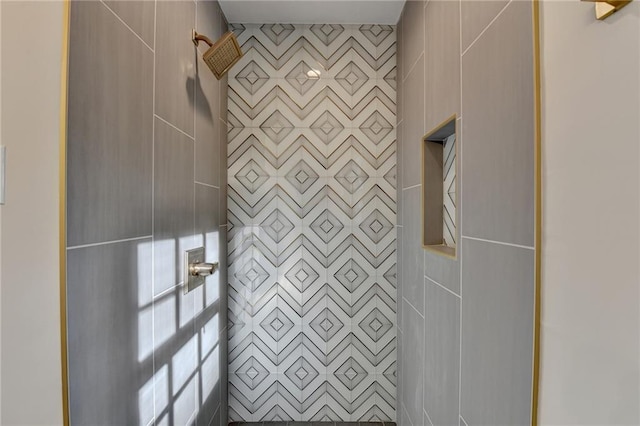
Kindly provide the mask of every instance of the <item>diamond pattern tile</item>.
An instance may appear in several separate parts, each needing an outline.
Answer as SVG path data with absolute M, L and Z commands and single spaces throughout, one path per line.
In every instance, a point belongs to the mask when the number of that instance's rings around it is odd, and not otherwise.
M 311 224 L 310 228 L 324 243 L 328 243 L 340 233 L 344 226 L 336 216 L 327 209 L 325 209 Z
M 333 338 L 344 326 L 340 319 L 332 311 L 326 308 L 311 322 L 312 329 L 326 342 Z
M 296 264 L 283 275 L 297 288 L 300 293 L 302 293 L 321 276 L 303 259 L 300 259 Z
M 390 232 L 394 229 L 394 225 L 386 216 L 376 209 L 359 225 L 360 229 L 376 244 L 386 236 Z
M 268 376 L 268 372 L 264 366 L 255 358 L 252 356 L 246 361 L 235 371 L 235 375 L 246 385 L 252 390 L 259 386 Z
M 285 80 L 301 95 L 306 94 L 318 81 L 317 71 L 311 68 L 306 62 L 302 61 L 296 66 L 286 75 Z
M 276 208 L 276 209 L 272 211 L 262 223 L 261 226 L 270 237 L 277 243 L 283 240 L 294 228 L 294 224 L 290 221 L 286 215 Z
M 350 62 L 337 74 L 335 78 L 345 91 L 352 95 L 358 91 L 369 79 L 365 72 L 357 66 L 354 62 Z
M 376 144 L 379 144 L 388 134 L 394 130 L 393 125 L 386 120 L 377 110 L 368 117 L 360 127 L 364 134 L 371 140 Z
M 369 178 L 369 176 L 355 161 L 351 160 L 335 175 L 335 178 L 345 190 L 352 194 L 358 190 Z
M 324 111 L 321 115 L 310 127 L 317 137 L 321 139 L 325 144 L 329 144 L 344 128 L 340 121 L 329 111 Z
M 287 172 L 286 178 L 300 193 L 304 193 L 312 185 L 317 181 L 319 177 L 315 170 L 310 166 L 304 160 L 300 160 L 296 165 Z
M 236 78 L 240 85 L 251 94 L 253 94 L 266 84 L 269 78 L 268 74 L 254 61 L 252 61 L 244 67 L 237 76 Z
M 396 243 L 395 239 L 396 203 L 395 89 L 396 85 L 395 27 L 381 25 L 232 25 L 245 54 L 229 74 L 228 124 L 229 310 L 229 414 L 232 421 L 395 421 L 396 384 L 395 315 L 396 297 Z

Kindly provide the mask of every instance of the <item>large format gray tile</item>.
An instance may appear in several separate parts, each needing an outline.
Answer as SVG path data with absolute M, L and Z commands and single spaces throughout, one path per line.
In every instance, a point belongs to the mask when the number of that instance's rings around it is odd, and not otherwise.
M 397 327 L 397 366 L 396 373 L 397 377 L 396 398 L 396 418 L 399 424 L 402 417 L 404 399 L 404 395 L 402 391 L 402 370 L 404 365 L 404 361 L 403 355 L 404 351 L 403 342 L 403 334 L 401 330 Z M 397 299 L 399 300 L 398 305 L 399 306 L 404 303 L 401 299 Z
M 220 186 L 220 139 L 221 133 L 218 129 L 224 125 L 219 118 L 219 98 L 220 94 L 218 82 L 204 63 L 199 63 L 197 67 L 198 71 L 198 76 L 196 80 L 196 124 L 195 141 L 196 157 L 195 161 L 196 175 L 196 181 L 216 186 Z
M 197 355 L 199 372 L 198 385 L 200 391 L 198 395 L 198 414 L 196 420 L 197 425 L 208 426 L 215 414 L 220 409 L 222 383 L 221 380 L 221 349 L 220 334 L 218 327 L 220 319 L 218 310 L 219 306 L 219 302 L 205 308 L 196 318 L 196 332 L 199 336 L 199 350 Z
M 117 424 L 147 424 L 153 417 L 153 390 L 152 385 L 153 367 L 151 355 L 153 347 L 151 301 L 151 239 L 139 240 L 68 250 L 67 308 L 69 372 L 69 404 L 72 424 L 112 425 Z
M 459 411 L 459 402 L 460 332 L 460 298 L 425 278 L 425 300 L 424 351 L 425 355 L 424 368 L 424 407 L 434 425 L 457 426 Z
M 129 0 L 105 0 L 105 4 L 112 10 L 147 44 L 154 49 L 155 2 L 152 0 L 133 1 Z
M 464 259 L 462 267 L 463 292 L 462 297 L 462 367 L 461 414 L 469 424 L 500 425 L 530 425 L 533 336 L 534 276 L 534 250 L 525 249 L 474 240 L 462 239 L 462 255 Z
M 155 51 L 155 113 L 188 134 L 193 136 L 194 130 L 194 109 L 195 101 L 194 96 L 197 82 L 196 77 L 196 60 L 199 55 L 191 39 L 191 31 L 195 26 L 195 3 L 191 1 L 161 1 L 157 3 L 156 20 L 156 33 L 157 43 Z
M 425 117 L 424 110 L 424 62 L 421 58 L 408 76 L 403 85 L 404 116 L 402 134 L 402 166 L 401 171 L 402 179 L 402 183 L 405 188 L 420 183 L 421 177 L 421 150 L 422 138 L 424 135 L 424 121 Z
M 152 89 L 153 53 L 100 2 L 73 2 L 71 12 L 71 37 L 70 41 L 67 180 L 68 201 L 67 206 L 68 242 L 70 246 L 151 235 L 153 91 Z
M 228 371 L 229 367 L 228 352 L 228 332 L 226 327 L 220 332 L 220 340 L 221 344 L 220 355 L 220 364 L 221 398 L 221 421 L 220 426 L 227 426 L 228 414 L 229 409 L 228 404 Z M 223 323 L 226 325 L 226 321 Z
M 401 426 L 411 426 L 411 423 L 408 417 L 406 410 L 403 406 L 398 410 L 400 411 L 398 417 L 398 425 Z
M 453 259 L 424 249 L 424 267 L 425 275 L 440 284 L 459 295 L 460 293 L 460 263 L 459 259 Z
M 403 31 L 404 13 L 401 15 L 396 28 L 396 77 L 397 82 L 396 91 L 396 122 L 398 123 L 402 121 L 403 117 L 402 92 L 404 77 L 403 59 L 405 54 L 404 49 Z
M 228 74 L 224 74 L 226 75 L 219 81 L 220 87 L 220 118 L 225 124 L 225 131 L 226 129 L 227 118 L 228 108 Z
M 195 113 L 196 127 L 195 133 L 196 147 L 196 181 L 216 186 L 220 186 L 220 171 L 221 167 L 220 146 L 220 132 L 218 128 L 222 126 L 220 119 L 220 84 L 200 56 L 210 47 L 205 43 L 201 42 L 198 47 L 198 57 L 196 61 L 197 76 L 195 82 L 196 109 Z M 216 1 L 198 2 L 197 30 L 215 41 L 221 36 L 220 25 L 220 12 Z
M 462 0 L 461 4 L 462 44 L 462 51 L 466 50 L 498 14 L 508 2 L 508 0 Z M 521 2 L 529 4 L 528 2 Z
M 404 327 L 403 340 L 404 343 L 402 364 L 402 375 L 400 383 L 405 408 L 413 425 L 421 424 L 423 414 L 423 387 L 424 355 L 424 334 L 423 332 L 424 320 L 414 308 L 409 305 L 405 305 L 403 313 L 404 317 L 403 322 Z
M 220 125 L 218 128 L 220 136 L 219 141 L 219 177 L 220 175 L 219 184 L 220 189 L 219 214 L 219 224 L 224 226 L 227 222 L 227 220 L 228 182 L 227 174 L 228 164 L 227 154 L 228 146 L 227 124 L 221 119 Z M 222 93 L 226 93 L 226 89 L 225 91 Z M 225 114 L 226 116 L 226 109 Z
M 219 222 L 218 215 L 219 189 L 199 184 L 195 185 L 195 203 L 196 207 L 195 214 L 195 233 L 197 240 L 197 246 L 203 246 L 205 249 L 205 262 L 216 262 L 220 263 L 223 254 L 221 244 L 227 244 L 221 240 L 218 223 Z M 217 272 L 207 277 L 206 276 L 204 288 L 199 290 L 197 295 L 202 301 L 199 307 L 207 307 L 213 304 L 219 307 L 220 301 L 220 269 Z
M 197 2 L 197 17 L 196 28 L 198 32 L 210 38 L 211 40 L 216 41 L 223 33 L 223 21 L 220 8 L 217 1 L 201 0 Z M 200 51 L 206 50 L 204 46 L 209 47 L 204 43 L 200 43 L 201 47 Z
M 397 215 L 397 224 L 402 226 L 402 200 L 403 178 L 403 167 L 402 160 L 404 147 L 403 146 L 403 138 L 404 122 L 400 122 L 396 128 L 397 141 L 396 150 L 397 148 L 396 157 L 397 161 L 396 168 L 396 193 Z
M 397 324 L 398 328 L 403 329 L 402 320 L 402 310 L 403 304 L 401 303 L 403 298 L 405 282 L 404 283 L 405 277 L 404 269 L 402 266 L 404 265 L 403 250 L 403 244 L 404 238 L 403 231 L 404 227 L 396 227 L 397 233 L 397 292 L 396 296 L 397 304 Z
M 460 115 L 460 23 L 459 2 L 447 0 L 433 0 L 428 2 L 425 11 L 425 104 L 425 131 L 428 132 L 434 129 L 454 114 Z
M 529 246 L 534 244 L 534 102 L 531 3 L 514 1 L 463 57 L 462 104 L 462 135 L 464 142 L 462 161 L 462 235 Z
M 404 214 L 402 244 L 402 258 L 400 262 L 400 266 L 403 278 L 402 289 L 403 297 L 409 301 L 420 313 L 424 313 L 424 269 L 423 264 L 424 260 L 422 243 L 421 238 L 421 211 L 420 207 L 421 197 L 421 186 L 404 190 Z
M 227 315 L 228 303 L 228 280 L 227 273 L 228 269 L 227 264 L 228 264 L 227 257 L 228 253 L 227 248 L 227 236 L 226 227 L 219 227 L 220 251 L 219 260 L 220 264 L 218 285 L 219 283 L 220 311 L 220 330 L 223 331 L 227 328 L 227 321 L 228 313 Z M 226 351 L 222 355 L 226 357 Z
M 215 232 L 216 246 L 211 248 L 217 253 L 218 251 L 218 244 L 217 240 L 218 232 L 218 226 L 220 221 L 219 217 L 220 213 L 219 209 L 220 189 L 205 185 L 199 184 L 195 184 L 196 210 L 196 219 L 195 217 L 196 235 L 203 238 L 206 245 L 209 242 L 213 243 Z
M 402 32 L 403 30 L 402 41 L 402 65 L 403 77 L 406 78 L 412 67 L 416 62 L 424 50 L 424 0 L 408 0 L 405 4 L 403 13 Z
M 154 269 L 154 294 L 158 294 L 182 281 L 183 255 L 184 251 L 193 248 L 197 242 L 194 231 L 194 197 L 193 164 L 194 147 L 193 140 L 156 118 L 154 161 Z
M 178 286 L 154 299 L 153 313 L 154 325 L 154 350 L 153 354 L 154 374 L 154 401 L 157 424 L 186 424 L 188 419 L 193 416 L 199 403 L 200 376 L 202 367 L 199 355 L 199 337 L 196 331 L 194 318 L 195 312 L 195 290 L 184 296 L 182 286 Z

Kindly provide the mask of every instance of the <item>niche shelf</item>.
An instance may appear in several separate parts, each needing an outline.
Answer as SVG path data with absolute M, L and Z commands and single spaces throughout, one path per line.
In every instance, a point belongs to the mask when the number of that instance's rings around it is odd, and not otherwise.
M 422 243 L 424 248 L 448 257 L 456 258 L 456 247 L 458 239 L 457 222 L 458 186 L 456 177 L 458 173 L 457 160 L 458 145 L 456 131 L 457 117 L 454 115 L 425 135 L 422 141 Z

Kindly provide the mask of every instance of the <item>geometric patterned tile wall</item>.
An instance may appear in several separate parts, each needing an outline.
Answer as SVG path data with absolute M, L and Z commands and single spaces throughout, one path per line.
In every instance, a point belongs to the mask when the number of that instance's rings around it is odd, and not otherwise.
M 232 25 L 245 54 L 229 75 L 228 121 L 229 315 L 229 418 L 234 421 L 264 421 L 279 420 L 322 421 L 395 420 L 396 388 L 396 36 L 394 26 L 292 25 Z
M 456 246 L 456 161 L 456 136 L 455 133 L 445 139 L 443 143 L 443 236 L 444 244 L 450 247 Z

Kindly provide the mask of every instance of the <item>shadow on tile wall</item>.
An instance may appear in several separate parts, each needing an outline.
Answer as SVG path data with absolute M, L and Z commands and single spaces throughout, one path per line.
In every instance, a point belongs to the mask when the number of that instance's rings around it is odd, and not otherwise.
M 217 2 L 73 1 L 71 7 L 67 179 L 67 308 L 70 423 L 75 424 L 176 424 L 227 425 L 227 408 L 226 175 L 226 79 L 218 82 L 203 64 L 190 36 L 192 27 L 214 39 L 226 31 L 226 24 Z M 183 251 L 204 245 L 207 261 L 219 261 L 222 268 L 201 287 L 184 296 L 182 285 Z

